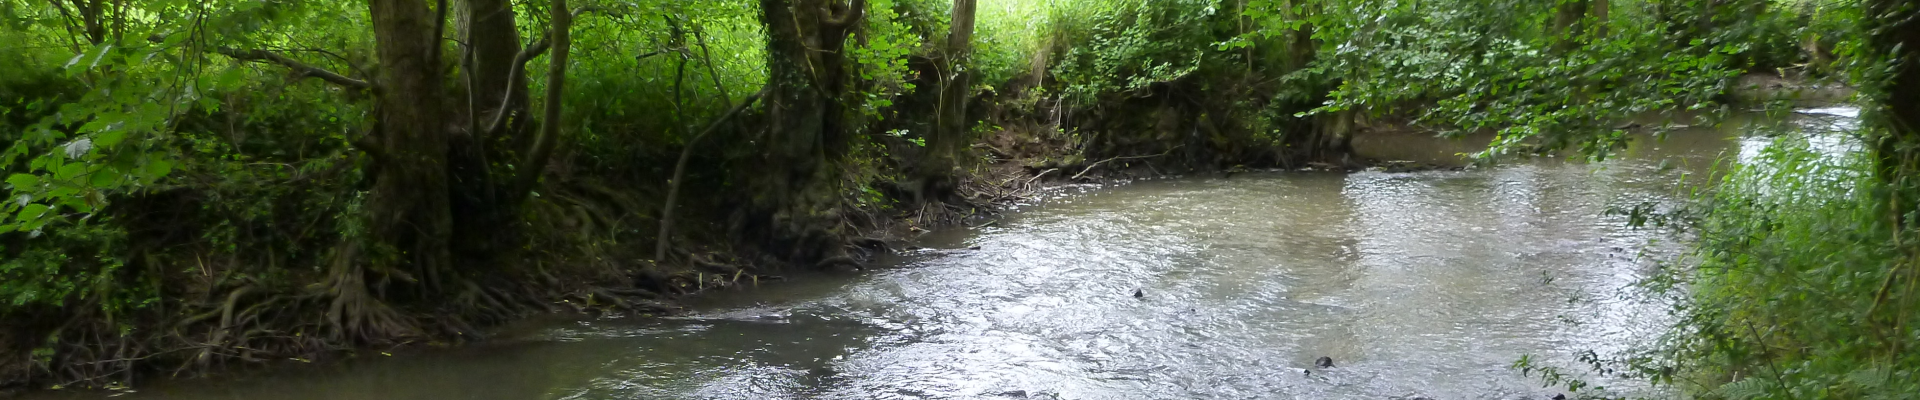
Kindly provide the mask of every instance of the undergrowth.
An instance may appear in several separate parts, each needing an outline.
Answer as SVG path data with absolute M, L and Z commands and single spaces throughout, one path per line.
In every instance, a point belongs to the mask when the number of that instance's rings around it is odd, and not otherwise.
M 1691 284 L 1692 297 L 1680 329 L 1688 333 L 1675 350 L 1682 359 L 1699 361 L 1687 377 L 1701 397 L 1734 399 L 1907 398 L 1920 391 L 1920 377 L 1914 376 L 1920 355 L 1907 349 L 1920 332 L 1913 326 L 1917 303 L 1910 241 L 1914 240 L 1911 222 L 1893 221 L 1885 205 L 1889 185 L 1870 176 L 1868 153 L 1840 146 L 1818 145 L 1819 137 L 1786 135 L 1740 167 L 1704 201 L 1711 207 L 1699 227 L 1697 280 Z

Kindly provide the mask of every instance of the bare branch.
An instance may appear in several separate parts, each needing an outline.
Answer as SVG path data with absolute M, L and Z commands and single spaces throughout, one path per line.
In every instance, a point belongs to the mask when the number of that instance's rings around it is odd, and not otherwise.
M 1147 155 L 1123 156 L 1111 158 L 1094 163 L 1090 165 L 1068 180 L 1077 180 L 1084 176 L 1089 172 L 1105 163 L 1117 160 L 1123 160 L 1149 158 L 1161 157 L 1169 154 L 1182 146 L 1176 145 L 1159 154 Z

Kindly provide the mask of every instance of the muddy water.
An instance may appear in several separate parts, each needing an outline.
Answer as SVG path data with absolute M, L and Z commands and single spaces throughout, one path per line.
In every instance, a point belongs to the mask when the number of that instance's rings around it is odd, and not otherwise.
M 248 377 L 155 384 L 125 397 L 185 399 L 703 399 L 811 398 L 1306 399 L 1541 399 L 1560 393 L 1509 368 L 1522 355 L 1570 367 L 1579 351 L 1615 352 L 1650 341 L 1663 325 L 1664 306 L 1634 300 L 1629 285 L 1647 272 L 1652 261 L 1681 251 L 1656 232 L 1630 230 L 1603 210 L 1645 201 L 1671 201 L 1681 175 L 1766 140 L 1738 140 L 1729 129 L 1678 132 L 1662 143 L 1642 142 L 1615 161 L 1600 164 L 1542 161 L 1462 171 L 1327 173 L 1254 173 L 1147 181 L 1070 196 L 1027 208 L 989 226 L 930 234 L 886 268 L 860 275 L 803 277 L 794 282 L 699 299 L 694 315 L 669 319 L 550 321 L 531 324 L 503 343 L 318 366 L 284 368 Z M 1448 160 L 1473 146 L 1411 134 L 1373 134 L 1357 142 L 1362 152 L 1387 159 Z M 1311 366 L 1322 355 L 1335 360 L 1332 369 Z M 1631 382 L 1595 381 L 1632 391 Z

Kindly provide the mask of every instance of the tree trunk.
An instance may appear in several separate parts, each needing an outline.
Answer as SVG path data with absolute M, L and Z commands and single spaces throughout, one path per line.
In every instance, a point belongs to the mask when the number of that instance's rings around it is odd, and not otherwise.
M 516 147 L 527 119 L 528 87 L 524 74 L 514 74 L 515 60 L 521 48 L 515 13 L 509 0 L 461 0 L 456 14 L 455 35 L 466 45 L 459 61 L 462 67 L 461 81 L 466 87 L 466 130 L 450 135 L 449 168 L 452 183 L 451 212 L 462 217 L 454 220 L 452 248 L 463 264 L 484 265 L 519 237 L 512 222 L 518 213 L 507 207 L 499 187 L 501 182 L 490 172 L 491 160 L 510 160 L 521 155 Z M 496 131 L 487 131 L 489 123 L 500 113 L 511 115 Z
M 550 17 L 552 25 L 550 37 L 552 45 L 549 56 L 549 67 L 543 116 L 540 131 L 522 162 L 507 195 L 507 210 L 518 209 L 525 201 L 546 169 L 550 157 L 560 140 L 562 119 L 563 90 L 570 48 L 571 13 L 564 0 L 552 0 Z
M 1588 11 L 1593 18 L 1595 24 L 1594 31 L 1595 38 L 1603 38 L 1610 35 L 1610 22 L 1611 0 L 1591 0 L 1590 7 Z
M 468 46 L 463 62 L 470 87 L 472 115 L 474 121 L 491 121 L 505 100 L 510 116 L 524 115 L 528 102 L 526 77 L 512 74 L 512 64 L 521 47 L 515 15 L 509 0 L 464 0 L 460 21 L 457 25 L 459 36 Z M 525 117 L 509 119 L 501 134 L 516 133 Z M 483 122 L 470 129 L 477 131 Z
M 1318 161 L 1344 163 L 1351 152 L 1351 147 L 1354 113 L 1350 110 L 1331 113 L 1319 113 L 1310 116 L 1299 129 L 1307 139 L 1303 142 L 1306 157 Z M 1313 38 L 1318 28 L 1308 21 L 1287 34 L 1283 56 L 1284 73 L 1291 73 L 1309 67 L 1317 58 L 1321 43 Z M 1310 110 L 1324 103 L 1331 88 L 1340 86 L 1338 79 L 1328 77 L 1326 81 L 1309 80 L 1310 87 L 1304 89 L 1312 96 L 1291 107 L 1295 110 L 1304 111 Z M 1306 21 L 1320 14 L 1322 5 L 1297 0 L 1282 4 L 1290 18 Z
M 802 263 L 820 260 L 838 253 L 839 204 L 840 192 L 837 166 L 848 150 L 852 133 L 843 99 L 847 88 L 847 56 L 844 50 L 846 39 L 864 14 L 864 0 L 853 0 L 851 5 L 834 0 L 761 0 L 762 20 L 768 35 L 768 95 L 764 98 L 768 128 L 756 142 L 762 149 L 756 171 L 747 177 L 752 200 L 743 225 L 735 224 L 743 233 L 759 236 L 769 251 Z
M 1913 189 L 1918 186 L 1911 180 L 1920 170 L 1920 23 L 1913 19 L 1915 9 L 1920 1 L 1906 0 L 1872 0 L 1868 2 L 1869 15 L 1882 16 L 1869 19 L 1871 26 L 1868 42 L 1872 54 L 1890 57 L 1894 63 L 1879 99 L 1880 126 L 1884 131 L 1875 143 L 1876 175 L 1891 186 L 1894 198 L 1890 201 L 1893 211 L 1903 227 L 1910 223 L 1909 214 L 1920 208 L 1920 192 Z
M 452 229 L 447 174 L 448 137 L 443 112 L 444 93 L 438 60 L 432 59 L 439 42 L 435 15 L 424 0 L 371 0 L 371 12 L 378 56 L 384 74 L 377 101 L 379 111 L 378 170 L 365 207 L 369 214 L 368 231 L 372 243 L 394 246 L 393 261 L 410 264 L 413 271 L 425 273 L 429 286 L 437 283 L 435 277 L 447 267 L 450 254 L 448 243 Z M 375 252 L 369 258 L 384 264 L 388 256 Z
M 97 45 L 105 43 L 107 38 L 107 33 L 104 20 L 106 11 L 101 0 L 87 0 L 83 2 L 79 0 L 74 0 L 75 4 L 81 11 L 86 36 L 91 43 Z
M 1567 52 L 1580 46 L 1580 37 L 1585 34 L 1584 20 L 1588 12 L 1588 0 L 1561 0 L 1555 8 L 1555 15 L 1551 33 L 1555 41 L 1554 46 L 1556 51 Z
M 947 197 L 954 189 L 953 177 L 959 152 L 968 140 L 967 104 L 970 100 L 971 70 L 970 54 L 976 4 L 976 0 L 954 0 L 943 62 L 937 122 L 933 134 L 928 137 L 926 151 L 918 169 L 920 184 L 917 203 Z

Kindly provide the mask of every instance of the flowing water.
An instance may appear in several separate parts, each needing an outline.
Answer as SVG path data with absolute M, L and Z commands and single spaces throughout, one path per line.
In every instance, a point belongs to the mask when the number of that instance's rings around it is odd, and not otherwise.
M 1063 197 L 1013 213 L 987 226 L 928 234 L 882 268 L 859 275 L 801 276 L 792 282 L 695 299 L 693 315 L 672 318 L 567 320 L 528 323 L 498 343 L 317 366 L 294 366 L 236 378 L 161 383 L 142 388 L 129 398 L 216 399 L 892 399 L 954 398 L 1163 399 L 1392 399 L 1543 399 L 1562 393 L 1509 367 L 1524 355 L 1548 365 L 1575 367 L 1580 351 L 1613 354 L 1654 340 L 1664 327 L 1666 305 L 1636 300 L 1631 284 L 1685 248 L 1657 231 L 1629 229 L 1607 208 L 1676 201 L 1676 182 L 1694 181 L 1714 160 L 1767 144 L 1765 139 L 1741 139 L 1730 130 L 1682 131 L 1661 142 L 1642 141 L 1619 159 L 1599 164 L 1539 161 L 1460 171 L 1327 173 L 1315 172 L 1253 173 L 1146 181 Z M 1414 134 L 1369 134 L 1356 143 L 1361 152 L 1382 158 L 1445 161 L 1473 146 Z M 1331 369 L 1312 366 L 1323 355 L 1335 361 Z M 1632 382 L 1594 381 L 1632 391 Z

